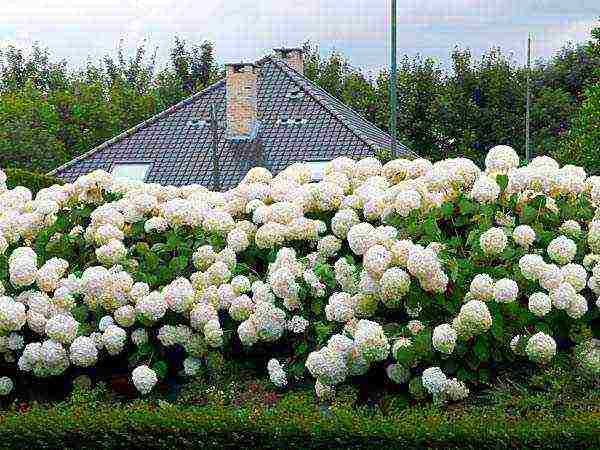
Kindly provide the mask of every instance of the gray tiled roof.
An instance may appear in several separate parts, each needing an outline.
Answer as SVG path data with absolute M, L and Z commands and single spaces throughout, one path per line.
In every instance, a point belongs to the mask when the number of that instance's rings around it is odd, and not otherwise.
M 193 117 L 208 120 L 211 105 L 215 105 L 220 124 L 218 149 L 221 184 L 223 188 L 231 187 L 238 183 L 252 166 L 263 165 L 275 173 L 296 161 L 327 160 L 343 155 L 359 158 L 371 155 L 377 150 L 390 147 L 391 137 L 304 77 L 278 58 L 267 56 L 258 62 L 260 69 L 258 80 L 258 112 L 261 125 L 257 138 L 253 141 L 232 141 L 225 139 L 225 80 L 220 81 L 62 166 L 50 173 L 69 182 L 95 169 L 111 170 L 113 164 L 138 162 L 152 163 L 145 181 L 177 186 L 195 183 L 207 186 L 211 185 L 211 135 L 209 126 L 191 127 L 189 122 Z M 306 119 L 303 125 L 289 125 L 277 124 L 278 119 Z M 398 143 L 398 156 L 415 157 L 415 153 Z M 305 94 L 297 99 L 288 99 L 285 94 L 300 90 Z

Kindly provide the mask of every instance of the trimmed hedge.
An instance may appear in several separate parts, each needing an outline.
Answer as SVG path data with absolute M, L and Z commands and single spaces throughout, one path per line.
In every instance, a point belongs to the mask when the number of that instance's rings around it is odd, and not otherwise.
M 272 408 L 255 405 L 243 408 L 228 406 L 191 406 L 164 404 L 147 401 L 137 401 L 128 405 L 73 400 L 48 408 L 36 404 L 25 414 L 14 411 L 0 417 L 0 441 L 9 448 L 22 449 L 47 448 L 257 448 L 420 448 L 424 447 L 494 448 L 600 448 L 600 413 L 597 402 L 584 400 L 578 405 L 544 407 L 547 397 L 538 402 L 534 396 L 516 401 L 512 407 L 471 407 L 467 408 L 424 406 L 413 406 L 386 416 L 365 407 L 352 409 L 342 402 L 326 407 L 315 404 L 313 400 L 299 393 L 288 393 Z
M 31 190 L 34 195 L 42 189 L 50 187 L 57 184 L 63 184 L 63 182 L 56 178 L 45 174 L 30 172 L 25 170 L 13 168 L 3 169 L 7 177 L 7 186 L 12 189 L 18 186 L 24 186 Z

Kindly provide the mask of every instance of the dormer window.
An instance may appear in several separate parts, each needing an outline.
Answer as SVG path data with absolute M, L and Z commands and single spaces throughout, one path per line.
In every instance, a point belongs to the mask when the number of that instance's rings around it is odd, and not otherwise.
M 303 91 L 298 89 L 287 93 L 286 96 L 287 99 L 294 100 L 298 100 L 305 96 Z
M 323 179 L 325 167 L 326 167 L 327 161 L 306 161 L 305 163 L 310 167 L 311 171 L 311 177 L 312 181 L 320 181 Z
M 150 168 L 150 164 L 138 163 L 125 163 L 121 164 L 114 164 L 111 173 L 115 179 L 124 179 L 134 181 L 145 181 L 145 180 Z
M 200 128 L 206 125 L 208 121 L 197 118 L 192 118 L 187 123 L 190 128 Z
M 276 125 L 289 126 L 304 125 L 307 123 L 307 119 L 293 118 L 286 118 L 284 119 L 278 119 L 276 123 Z

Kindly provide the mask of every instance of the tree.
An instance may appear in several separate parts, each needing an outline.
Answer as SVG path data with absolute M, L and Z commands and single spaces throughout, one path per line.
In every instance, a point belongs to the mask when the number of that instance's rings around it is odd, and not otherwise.
M 571 95 L 567 92 L 559 88 L 556 89 L 544 86 L 537 87 L 533 90 L 531 110 L 531 153 L 532 157 L 540 155 L 547 155 L 556 151 L 564 134 L 568 131 L 573 117 L 577 109 L 577 104 L 572 101 Z
M 566 45 L 552 58 L 546 62 L 542 61 L 539 65 L 541 69 L 540 73 L 543 85 L 555 89 L 559 88 L 567 92 L 572 95 L 575 101 L 581 102 L 583 94 L 586 88 L 594 84 L 597 79 L 596 70 L 600 65 L 600 27 L 595 27 L 591 33 L 591 39 L 583 43 L 576 44 L 570 43 Z
M 0 93 L 0 167 L 23 168 L 41 172 L 49 170 L 66 160 L 67 156 L 64 145 L 57 137 L 57 133 L 61 125 L 60 117 L 54 106 L 48 102 L 45 94 L 29 82 L 20 89 Z
M 67 77 L 67 65 L 66 61 L 52 62 L 50 60 L 49 51 L 40 47 L 38 43 L 33 43 L 30 54 L 26 56 L 23 49 L 17 48 L 13 46 L 9 46 L 5 49 L 0 49 L 0 91 L 12 90 L 13 91 L 21 89 L 29 84 L 43 92 L 49 92 L 66 88 L 68 84 Z
M 456 48 L 452 55 L 453 63 L 453 72 L 448 79 L 443 101 L 443 134 L 453 146 L 449 154 L 443 156 L 465 156 L 481 162 L 488 149 L 497 144 L 508 144 L 516 148 L 520 154 L 524 154 L 525 86 L 525 76 L 499 48 L 493 48 L 483 55 L 480 60 L 474 61 L 469 50 L 463 50 Z
M 583 166 L 589 174 L 596 175 L 600 175 L 600 160 L 597 155 L 600 149 L 600 82 L 588 87 L 584 94 L 584 101 L 577 115 L 571 128 L 565 137 L 560 148 L 554 155 L 562 164 L 574 164 Z M 596 72 L 600 77 L 600 69 Z
M 121 40 L 116 54 L 107 54 L 100 62 L 89 61 L 82 69 L 70 70 L 65 61 L 54 61 L 49 50 L 35 44 L 29 53 L 11 46 L 0 52 L 0 165 L 41 170 L 54 167 L 80 154 L 208 86 L 225 75 L 217 63 L 213 45 L 209 40 L 195 44 L 176 37 L 170 52 L 169 64 L 159 71 L 156 66 L 156 50 L 149 52 L 144 42 L 128 55 Z M 423 156 L 435 160 L 446 157 L 461 156 L 480 161 L 490 146 L 509 143 L 524 155 L 525 101 L 525 70 L 498 48 L 492 48 L 480 58 L 475 58 L 468 49 L 456 48 L 452 54 L 452 69 L 445 72 L 434 59 L 401 57 L 398 72 L 398 138 Z M 577 45 L 567 45 L 554 57 L 547 61 L 538 61 L 533 68 L 531 123 L 533 155 L 552 153 L 577 165 L 580 157 L 588 167 L 595 167 L 589 159 L 594 153 L 595 131 L 593 127 L 595 98 L 600 75 L 593 70 L 600 66 L 600 27 L 592 31 L 591 40 Z M 370 78 L 354 67 L 343 53 L 334 51 L 322 58 L 318 45 L 308 41 L 303 44 L 305 74 L 310 80 L 384 130 L 389 128 L 389 72 L 384 70 Z
M 177 82 L 182 90 L 182 96 L 185 97 L 190 95 L 205 88 L 214 82 L 217 78 L 218 68 L 215 62 L 213 45 L 210 41 L 205 41 L 199 46 L 193 45 L 189 49 L 187 42 L 176 36 L 174 46 L 171 51 L 171 65 Z

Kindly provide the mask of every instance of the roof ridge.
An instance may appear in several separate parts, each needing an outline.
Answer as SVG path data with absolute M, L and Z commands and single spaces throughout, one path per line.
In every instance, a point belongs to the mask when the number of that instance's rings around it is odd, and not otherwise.
M 392 136 L 378 127 L 360 114 L 317 85 L 305 76 L 291 67 L 284 61 L 278 58 L 272 58 L 276 65 L 281 69 L 296 83 L 323 107 L 341 122 L 367 145 L 374 150 L 380 149 L 381 146 L 363 134 L 359 128 L 345 120 L 345 117 L 337 111 L 319 96 L 324 96 L 338 104 L 347 111 L 353 114 L 380 133 L 387 136 L 391 142 Z M 408 153 L 413 156 L 418 156 L 409 148 L 398 142 L 398 144 Z
M 219 85 L 225 83 L 225 79 L 220 79 L 201 91 L 197 92 L 175 104 L 134 126 L 124 131 L 86 152 L 74 158 L 49 172 L 48 175 L 54 175 L 60 171 L 70 167 L 76 163 L 85 159 L 94 154 L 148 126 L 153 124 L 160 119 L 177 111 L 196 100 L 197 98 L 214 89 Z

